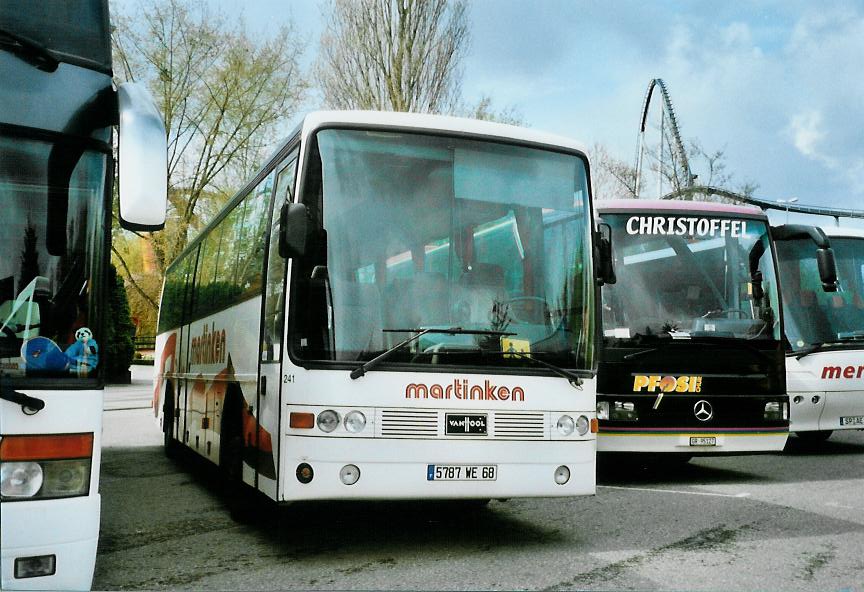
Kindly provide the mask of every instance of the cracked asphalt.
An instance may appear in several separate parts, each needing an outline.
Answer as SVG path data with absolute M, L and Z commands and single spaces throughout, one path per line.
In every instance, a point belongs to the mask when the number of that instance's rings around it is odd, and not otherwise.
M 597 495 L 589 498 L 493 501 L 487 507 L 442 503 L 322 503 L 263 509 L 250 521 L 238 522 L 230 515 L 213 473 L 192 459 L 167 460 L 162 453 L 159 434 L 143 386 L 137 398 L 133 386 L 109 390 L 105 401 L 124 400 L 106 413 L 101 487 L 103 508 L 100 544 L 93 586 L 95 590 L 514 590 L 864 590 L 864 432 L 837 433 L 824 444 L 807 444 L 792 437 L 783 455 L 696 459 L 685 465 L 600 466 Z

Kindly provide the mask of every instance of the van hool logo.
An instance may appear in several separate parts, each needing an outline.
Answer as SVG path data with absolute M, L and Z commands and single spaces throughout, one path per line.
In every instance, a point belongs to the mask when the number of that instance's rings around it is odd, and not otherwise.
M 215 330 L 215 323 L 209 327 L 204 325 L 202 334 L 192 339 L 191 350 L 190 365 L 211 364 L 224 363 L 226 355 L 226 332 L 223 330 Z
M 861 378 L 864 373 L 864 365 L 860 365 L 858 366 L 847 366 L 843 367 L 839 366 L 827 366 L 823 367 L 822 375 L 822 379 L 836 379 L 845 378 L 849 379 L 854 378 Z
M 648 375 L 637 375 L 634 377 L 633 392 L 640 392 L 658 392 L 700 392 L 702 384 L 702 376 L 670 376 Z
M 406 399 L 431 399 L 439 399 L 482 400 L 489 401 L 524 401 L 524 389 L 518 386 L 510 388 L 492 384 L 489 380 L 485 380 L 483 385 L 469 385 L 468 380 L 455 379 L 452 384 L 443 385 L 437 384 L 428 385 L 411 383 L 406 386 L 405 395 Z

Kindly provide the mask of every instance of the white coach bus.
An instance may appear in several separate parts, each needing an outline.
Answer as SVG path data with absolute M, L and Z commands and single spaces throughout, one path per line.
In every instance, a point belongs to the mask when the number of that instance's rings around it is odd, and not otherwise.
M 594 273 L 588 163 L 583 149 L 569 140 L 501 124 L 428 115 L 361 112 L 320 112 L 307 115 L 298 130 L 168 269 L 160 309 L 154 411 L 162 420 L 167 453 L 184 446 L 220 466 L 227 480 L 244 489 L 254 489 L 277 501 L 335 499 L 489 498 L 586 495 L 595 493 L 595 344 L 597 281 Z
M 786 360 L 787 382 L 791 403 L 790 430 L 802 438 L 810 440 L 825 440 L 836 430 L 864 429 L 864 281 L 864 230 L 849 228 L 823 227 L 822 231 L 827 235 L 836 262 L 837 290 L 829 293 L 822 290 L 817 261 L 808 236 L 802 232 L 792 234 L 785 240 L 777 240 L 780 277 L 783 290 L 785 317 L 785 330 L 789 348 Z

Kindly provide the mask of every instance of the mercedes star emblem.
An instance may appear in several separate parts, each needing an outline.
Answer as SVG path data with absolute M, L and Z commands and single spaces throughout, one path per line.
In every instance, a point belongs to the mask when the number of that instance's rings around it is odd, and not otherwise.
M 708 401 L 704 400 L 698 400 L 694 406 L 694 414 L 697 419 L 704 422 L 710 420 L 713 416 L 713 410 L 711 405 Z

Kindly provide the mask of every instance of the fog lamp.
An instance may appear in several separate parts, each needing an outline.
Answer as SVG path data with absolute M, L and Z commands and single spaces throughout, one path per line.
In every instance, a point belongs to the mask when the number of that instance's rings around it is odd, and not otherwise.
M 356 465 L 350 464 L 343 467 L 340 471 L 340 478 L 343 484 L 348 485 L 353 485 L 359 480 L 360 476 L 360 469 Z
M 14 564 L 14 574 L 16 579 L 48 576 L 53 575 L 56 571 L 56 555 L 45 555 L 43 556 L 37 556 L 17 558 Z
M 557 468 L 554 473 L 554 479 L 556 484 L 563 485 L 569 481 L 570 477 L 570 469 L 566 466 L 562 465 Z

